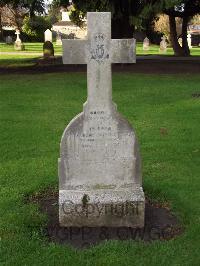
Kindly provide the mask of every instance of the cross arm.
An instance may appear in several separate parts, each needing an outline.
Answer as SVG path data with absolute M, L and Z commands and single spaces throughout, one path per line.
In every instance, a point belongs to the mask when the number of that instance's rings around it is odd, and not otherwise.
M 112 39 L 111 41 L 112 59 L 112 63 L 136 63 L 136 40 L 134 39 Z
M 63 41 L 62 39 L 63 53 L 63 63 L 66 64 L 86 64 L 86 54 L 85 49 L 87 42 L 86 40 L 76 40 L 64 39 Z

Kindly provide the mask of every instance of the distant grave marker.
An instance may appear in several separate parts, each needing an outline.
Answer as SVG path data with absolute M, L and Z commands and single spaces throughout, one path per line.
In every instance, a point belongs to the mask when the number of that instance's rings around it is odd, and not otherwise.
M 18 30 L 17 29 L 15 33 L 17 37 L 16 40 L 14 44 L 14 48 L 16 51 L 20 51 L 25 50 L 25 47 L 21 40 L 19 36 L 20 36 L 20 31 Z
M 51 30 L 47 29 L 44 34 L 45 43 L 47 41 L 53 42 L 52 41 L 52 34 Z
M 161 39 L 163 40 L 160 42 L 160 52 L 162 53 L 166 53 L 167 51 L 167 45 L 166 38 L 164 35 Z
M 148 46 L 150 46 L 150 42 L 148 38 L 146 37 L 143 42 L 143 49 L 144 51 L 148 51 L 150 47 Z

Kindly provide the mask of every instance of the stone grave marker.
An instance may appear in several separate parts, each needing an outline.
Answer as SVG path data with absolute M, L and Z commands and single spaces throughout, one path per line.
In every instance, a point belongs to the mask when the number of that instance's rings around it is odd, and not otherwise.
M 187 38 L 188 46 L 191 50 L 192 47 L 192 43 L 191 34 L 187 34 Z
M 160 42 L 160 52 L 165 53 L 167 52 L 167 45 L 166 38 L 164 35 L 161 39 L 163 40 Z
M 66 128 L 61 139 L 59 165 L 59 221 L 61 226 L 85 226 L 144 227 L 144 216 L 145 200 L 142 185 L 140 159 L 138 143 L 133 129 L 129 123 L 118 113 L 116 104 L 112 100 L 112 78 L 111 63 L 135 63 L 136 59 L 135 52 L 135 39 L 111 39 L 111 12 L 90 12 L 87 14 L 88 22 L 88 36 L 87 40 L 62 40 L 63 44 L 63 60 L 64 64 L 87 64 L 87 99 L 82 112 L 73 119 Z
M 54 47 L 52 42 L 48 41 L 46 41 L 43 45 L 43 57 L 47 59 L 47 58 L 54 57 Z
M 179 38 L 178 41 L 180 46 L 182 47 L 182 38 Z
M 25 47 L 21 40 L 19 36 L 20 36 L 20 31 L 18 30 L 17 29 L 15 33 L 17 37 L 15 42 L 14 45 L 15 50 L 20 51 L 24 50 L 25 48 Z
M 62 41 L 61 34 L 59 31 L 56 33 L 56 45 L 62 45 Z
M 12 44 L 13 42 L 13 40 L 11 36 L 7 36 L 6 39 L 6 44 Z
M 52 42 L 52 31 L 48 29 L 44 32 L 44 36 L 45 42 L 48 41 Z
M 143 49 L 144 51 L 148 51 L 149 49 L 150 43 L 148 38 L 146 37 L 143 42 Z

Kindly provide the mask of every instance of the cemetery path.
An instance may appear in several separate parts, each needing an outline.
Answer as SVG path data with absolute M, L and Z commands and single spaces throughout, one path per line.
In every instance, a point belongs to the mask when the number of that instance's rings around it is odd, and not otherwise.
M 136 64 L 113 64 L 112 68 L 114 72 L 144 73 L 145 74 L 200 74 L 200 57 L 195 57 L 181 58 L 162 56 L 138 56 Z M 0 64 L 0 74 L 11 74 L 15 73 L 20 74 L 29 74 L 48 73 L 71 72 L 86 72 L 86 65 L 62 65 L 62 57 L 58 56 L 55 60 L 50 60 L 47 62 L 43 60 L 37 61 L 34 66 L 8 67 Z

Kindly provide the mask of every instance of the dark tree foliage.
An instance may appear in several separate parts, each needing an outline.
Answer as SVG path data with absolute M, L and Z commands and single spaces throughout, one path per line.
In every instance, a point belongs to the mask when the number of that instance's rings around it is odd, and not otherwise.
M 75 6 L 75 10 L 74 12 L 82 10 L 83 14 L 84 14 L 88 11 L 111 11 L 112 13 L 112 32 L 113 38 L 117 38 L 132 37 L 134 29 L 134 24 L 138 23 L 139 18 L 139 14 L 140 14 L 146 1 L 138 0 L 133 1 L 129 0 L 97 0 L 93 1 L 81 0 L 74 0 L 73 2 Z
M 72 19 L 77 23 L 75 24 L 81 25 L 82 17 L 89 11 L 112 11 L 112 37 L 115 38 L 132 37 L 133 33 L 135 27 L 144 27 L 148 28 L 152 20 L 156 15 L 160 13 L 164 13 L 169 16 L 170 30 L 171 39 L 174 51 L 176 55 L 189 55 L 190 52 L 188 47 L 187 38 L 187 26 L 189 21 L 192 17 L 200 12 L 200 0 L 94 0 L 90 1 L 86 0 L 73 0 L 74 5 L 75 9 L 72 13 Z M 177 17 L 181 17 L 183 21 L 182 26 L 182 33 L 183 47 L 179 46 L 176 30 L 176 25 L 175 18 Z M 69 0 L 55 0 L 59 5 L 66 6 L 69 4 Z
M 187 31 L 188 23 L 193 16 L 199 13 L 200 13 L 200 0 L 195 0 L 169 1 L 164 0 L 162 1 L 155 0 L 153 1 L 149 1 L 152 3 L 147 4 L 143 11 L 144 14 L 149 14 L 153 12 L 163 12 L 169 16 L 170 32 L 170 36 L 173 48 L 175 55 L 180 56 L 186 56 L 190 55 L 190 51 L 188 46 L 187 37 Z M 176 23 L 175 18 L 177 17 L 182 18 L 182 35 L 181 33 L 182 41 L 182 48 L 178 42 L 178 38 L 176 28 Z
M 45 5 L 44 0 L 0 0 L 0 6 L 10 5 L 14 8 L 26 8 L 30 14 L 30 16 L 34 16 L 37 13 L 42 14 L 45 10 Z
M 77 25 L 81 26 L 82 20 L 85 15 L 88 11 L 112 11 L 112 32 L 114 38 L 132 37 L 134 28 L 134 24 L 140 20 L 139 15 L 141 12 L 144 4 L 149 1 L 139 0 L 133 0 L 135 1 L 127 0 L 95 0 L 91 1 L 85 0 L 73 0 L 73 5 L 74 3 L 75 10 L 73 10 L 71 14 L 71 18 Z M 55 3 L 61 6 L 68 6 L 69 1 L 65 0 L 54 0 Z
M 182 5 L 179 9 L 177 8 L 173 9 L 175 8 L 166 9 L 165 12 L 169 16 L 170 28 L 170 34 L 173 48 L 176 55 L 181 56 L 186 56 L 190 55 L 190 51 L 188 46 L 187 37 L 187 31 L 188 23 L 193 16 L 199 13 L 200 13 L 200 0 L 186 0 L 188 1 L 183 1 Z M 179 44 L 176 29 L 176 25 L 175 18 L 178 17 L 182 18 L 182 48 Z
M 0 39 L 4 38 L 3 37 L 2 23 L 1 14 L 4 6 L 9 5 L 9 6 L 14 12 L 13 12 L 14 14 L 17 9 L 18 10 L 22 9 L 27 11 L 27 15 L 28 15 L 32 18 L 37 14 L 43 14 L 45 11 L 45 1 L 43 0 L 0 0 Z M 18 13 L 17 11 L 16 14 Z

